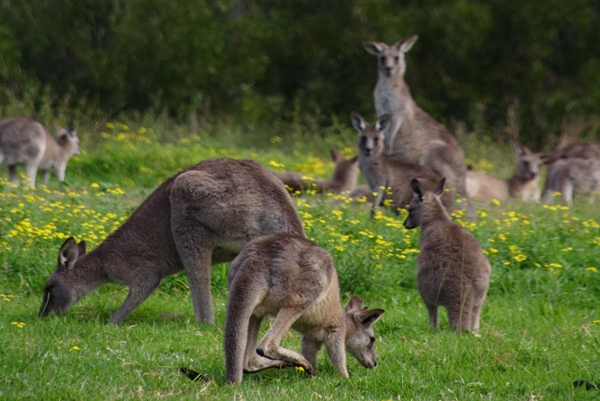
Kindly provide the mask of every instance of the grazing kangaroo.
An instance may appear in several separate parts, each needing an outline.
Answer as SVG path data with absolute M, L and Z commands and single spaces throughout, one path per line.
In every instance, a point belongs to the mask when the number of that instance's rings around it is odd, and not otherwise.
M 326 191 L 336 194 L 352 191 L 356 186 L 358 176 L 357 167 L 358 156 L 347 159 L 336 149 L 330 149 L 330 154 L 335 166 L 332 178 L 327 180 L 323 179 L 307 179 L 305 174 L 294 172 L 275 172 L 276 175 L 292 193 L 297 192 L 301 192 L 307 189 L 314 189 L 318 192 Z
M 65 314 L 76 302 L 102 284 L 112 282 L 128 286 L 130 290 L 128 297 L 110 321 L 118 325 L 155 290 L 163 278 L 185 270 L 188 278 L 196 320 L 200 322 L 215 323 L 211 298 L 210 265 L 231 261 L 249 241 L 258 236 L 279 232 L 287 232 L 305 236 L 304 228 L 289 194 L 273 173 L 254 161 L 219 158 L 204 161 L 177 174 L 160 185 L 121 226 L 90 253 L 86 255 L 84 241 L 77 244 L 73 238 L 67 239 L 60 249 L 57 268 L 46 282 L 40 315 Z
M 519 157 L 516 168 L 512 177 L 505 180 L 500 180 L 476 171 L 467 171 L 466 182 L 467 191 L 470 198 L 474 201 L 484 203 L 488 203 L 495 199 L 502 202 L 506 202 L 511 198 L 518 198 L 524 202 L 534 202 L 540 200 L 540 190 L 539 186 L 540 168 L 544 164 L 543 157 L 545 156 L 539 153 L 534 153 L 514 139 L 511 143 L 513 149 Z
M 551 156 L 545 159 L 546 163 L 549 164 L 542 199 L 542 203 L 551 203 L 554 193 L 559 192 L 561 196 L 562 203 L 571 206 L 575 191 L 584 194 L 590 197 L 590 201 L 594 201 L 594 195 L 600 193 L 600 159 L 592 158 L 586 159 L 573 157 L 556 159 Z
M 357 112 L 351 112 L 351 119 L 354 127 L 359 133 L 359 167 L 372 192 L 378 193 L 373 199 L 371 214 L 373 216 L 376 208 L 384 199 L 386 188 L 390 188 L 394 211 L 400 208 L 407 208 L 413 197 L 410 183 L 412 179 L 418 178 L 426 188 L 433 188 L 440 178 L 437 174 L 427 168 L 415 163 L 391 159 L 384 154 L 383 133 L 390 122 L 390 115 L 381 115 L 374 125 L 368 124 Z M 453 195 L 449 192 L 445 192 L 442 199 L 445 207 L 450 212 L 454 209 Z
M 555 159 L 577 158 L 584 159 L 596 159 L 600 160 L 600 146 L 593 144 L 575 141 L 576 142 L 569 142 L 559 145 L 553 152 L 551 156 Z
M 421 225 L 420 244 L 420 253 L 417 260 L 417 282 L 419 291 L 428 311 L 430 324 L 434 330 L 438 327 L 438 306 L 444 306 L 447 310 L 450 325 L 458 334 L 465 330 L 477 330 L 479 326 L 480 312 L 489 287 L 491 266 L 477 241 L 469 231 L 452 221 L 440 203 L 440 197 L 444 191 L 445 178 L 441 180 L 433 191 L 425 191 L 416 179 L 410 183 L 415 195 L 409 209 L 409 214 L 404 223 L 405 228 L 411 229 Z
M 243 372 L 255 372 L 274 367 L 300 366 L 309 374 L 314 374 L 317 368 L 317 354 L 323 344 L 335 368 L 343 378 L 348 378 L 345 350 L 355 357 L 359 363 L 369 369 L 376 366 L 376 359 L 373 347 L 375 336 L 372 326 L 385 311 L 381 309 L 367 310 L 359 296 L 353 296 L 345 310 L 341 304 L 337 272 L 331 255 L 325 250 L 301 236 L 283 233 L 255 238 L 245 247 L 231 264 L 228 274 L 230 292 L 227 307 L 225 330 L 225 342 L 226 375 L 228 383 L 241 383 Z M 302 334 L 302 354 L 281 347 L 280 342 L 290 327 Z M 267 314 L 275 316 L 271 326 L 257 347 L 260 325 Z
M 57 140 L 54 139 L 41 123 L 31 119 L 22 117 L 15 117 L 0 121 L 0 165 L 8 166 L 10 182 L 17 185 L 19 181 L 16 171 L 16 165 L 25 165 L 28 184 L 35 187 L 36 175 L 38 170 L 43 171 L 43 183 L 48 187 L 50 170 L 54 171 L 60 183 L 64 181 L 67 163 L 71 156 L 80 154 L 79 140 L 75 131 L 71 125 L 66 129 L 56 128 Z
M 384 132 L 386 154 L 391 158 L 417 163 L 430 169 L 441 177 L 447 177 L 449 188 L 467 199 L 467 213 L 470 218 L 475 218 L 475 210 L 471 204 L 465 187 L 466 167 L 463 152 L 455 137 L 451 135 L 445 127 L 417 105 L 412 97 L 408 86 L 404 79 L 406 68 L 405 53 L 410 50 L 418 38 L 418 35 L 412 35 L 390 46 L 380 42 L 363 42 L 364 50 L 378 57 L 378 79 L 374 92 L 374 99 L 378 118 L 386 114 L 390 115 L 390 121 Z

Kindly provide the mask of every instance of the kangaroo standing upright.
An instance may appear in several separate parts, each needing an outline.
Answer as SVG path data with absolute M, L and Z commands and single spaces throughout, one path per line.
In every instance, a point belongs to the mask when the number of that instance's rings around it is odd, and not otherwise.
M 390 46 L 380 42 L 363 42 L 364 50 L 378 57 L 378 79 L 374 92 L 374 99 L 378 118 L 386 114 L 390 115 L 390 122 L 384 131 L 386 154 L 393 159 L 405 160 L 425 166 L 440 176 L 447 178 L 449 187 L 463 198 L 467 198 L 467 214 L 473 219 L 475 212 L 470 202 L 465 186 L 466 168 L 463 152 L 454 136 L 440 123 L 418 106 L 412 97 L 408 86 L 404 79 L 406 68 L 405 53 L 410 50 L 418 38 L 418 35 L 412 35 Z
M 64 181 L 67 163 L 71 156 L 80 154 L 79 141 L 75 130 L 71 126 L 66 129 L 56 128 L 57 140 L 54 139 L 41 123 L 31 119 L 22 117 L 15 117 L 0 121 L 0 165 L 8 166 L 10 183 L 18 184 L 18 177 L 16 171 L 16 165 L 25 165 L 28 184 L 35 187 L 36 175 L 38 170 L 43 171 L 43 182 L 48 187 L 50 170 L 54 170 L 57 178 L 60 182 Z
M 424 191 L 418 180 L 413 180 L 411 184 L 414 194 L 404 226 L 409 230 L 421 225 L 420 244 L 420 253 L 417 260 L 417 282 L 419 291 L 428 311 L 430 325 L 437 330 L 438 320 L 438 306 L 444 306 L 447 310 L 450 325 L 458 334 L 465 330 L 477 330 L 479 326 L 480 312 L 488 290 L 491 270 L 491 266 L 487 258 L 483 253 L 478 242 L 468 230 L 452 221 L 441 204 L 439 198 L 444 190 L 445 179 L 442 179 L 434 191 Z
M 127 285 L 130 291 L 125 301 L 112 318 L 112 323 L 119 324 L 156 289 L 162 279 L 186 269 L 197 322 L 215 323 L 211 298 L 210 265 L 231 261 L 250 240 L 261 235 L 284 232 L 305 236 L 303 226 L 289 194 L 273 173 L 253 160 L 238 160 L 219 158 L 199 163 L 171 177 L 156 189 L 129 218 L 126 222 L 89 254 L 85 254 L 85 242 L 78 244 L 70 237 L 60 248 L 57 268 L 46 282 L 40 315 L 44 316 L 51 313 L 64 314 L 79 300 L 104 283 L 112 282 Z
M 386 189 L 391 189 L 393 203 L 396 213 L 398 208 L 407 208 L 413 197 L 413 193 L 410 187 L 410 183 L 412 179 L 418 178 L 426 188 L 431 188 L 438 183 L 440 177 L 427 168 L 415 163 L 391 159 L 384 154 L 383 139 L 383 133 L 390 121 L 390 117 L 386 115 L 381 116 L 374 125 L 368 124 L 357 112 L 352 112 L 351 119 L 354 127 L 359 133 L 359 167 L 372 192 L 377 194 L 373 199 L 371 215 L 372 217 L 376 207 L 380 205 L 384 198 Z M 445 192 L 443 199 L 444 206 L 450 213 L 454 208 L 454 200 L 451 192 Z
M 228 383 L 241 383 L 243 372 L 255 372 L 272 367 L 299 366 L 312 375 L 317 370 L 317 354 L 323 344 L 335 368 L 344 378 L 348 378 L 345 349 L 367 368 L 376 367 L 376 360 L 373 348 L 375 337 L 372 326 L 384 312 L 381 308 L 368 310 L 362 306 L 363 302 L 356 294 L 345 309 L 341 306 L 337 273 L 330 253 L 299 235 L 280 233 L 254 239 L 244 248 L 232 263 L 228 273 L 229 293 L 225 329 L 225 350 L 227 377 Z M 280 342 L 290 327 L 302 334 L 302 354 L 281 347 Z M 275 317 L 269 329 L 257 347 L 260 324 L 267 314 Z

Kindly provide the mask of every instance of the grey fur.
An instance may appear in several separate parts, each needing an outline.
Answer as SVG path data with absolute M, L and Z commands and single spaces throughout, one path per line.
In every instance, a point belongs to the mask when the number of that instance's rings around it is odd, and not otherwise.
M 438 327 L 438 306 L 444 306 L 447 310 L 450 325 L 458 334 L 465 330 L 477 330 L 479 326 L 480 312 L 488 290 L 491 270 L 491 266 L 477 241 L 469 231 L 452 221 L 438 199 L 444 190 L 444 178 L 433 191 L 425 191 L 416 179 L 411 182 L 414 194 L 404 226 L 409 230 L 421 225 L 420 244 L 420 253 L 417 260 L 417 282 L 419 291 L 428 311 L 430 324 L 434 330 Z
M 372 192 L 377 194 L 373 199 L 371 215 L 373 217 L 375 209 L 384 200 L 386 189 L 390 189 L 394 209 L 397 213 L 397 208 L 407 208 L 413 197 L 413 193 L 410 187 L 411 179 L 418 178 L 426 188 L 431 188 L 441 179 L 438 175 L 424 166 L 410 162 L 391 159 L 384 154 L 383 133 L 390 122 L 390 117 L 386 115 L 381 116 L 374 125 L 368 124 L 357 112 L 352 112 L 351 119 L 354 127 L 359 133 L 359 168 Z M 449 213 L 454 209 L 453 195 L 447 191 L 443 196 L 443 202 Z
M 50 171 L 54 171 L 59 181 L 64 181 L 67 163 L 71 156 L 80 154 L 79 141 L 75 130 L 71 127 L 67 129 L 56 128 L 56 139 L 44 128 L 42 124 L 32 119 L 21 117 L 15 117 L 0 121 L 0 165 L 8 167 L 10 181 L 15 184 L 19 183 L 16 171 L 16 166 L 25 165 L 28 184 L 35 187 L 36 175 L 38 170 L 43 171 L 43 183 L 48 187 Z
M 551 156 L 556 159 L 576 158 L 585 159 L 596 159 L 600 160 L 600 148 L 597 144 L 593 144 L 576 141 L 572 142 L 567 142 L 560 145 L 554 150 Z
M 375 107 L 378 117 L 388 114 L 391 120 L 384 131 L 386 154 L 391 158 L 419 164 L 430 169 L 441 177 L 447 177 L 448 187 L 467 199 L 467 215 L 474 219 L 475 211 L 466 192 L 466 167 L 463 152 L 454 136 L 449 133 L 447 129 L 419 106 L 412 97 L 408 86 L 404 79 L 406 68 L 405 53 L 410 50 L 418 38 L 418 35 L 412 35 L 390 46 L 381 42 L 363 42 L 363 48 L 378 58 L 378 79 L 374 92 Z
M 356 187 L 356 183 L 358 178 L 357 165 L 358 156 L 347 159 L 336 149 L 330 149 L 330 155 L 335 164 L 333 175 L 332 179 L 307 179 L 305 174 L 294 172 L 275 172 L 276 175 L 292 193 L 297 192 L 301 192 L 310 189 L 320 192 L 324 191 L 339 194 L 345 192 L 350 192 Z
M 511 143 L 513 149 L 519 157 L 513 176 L 509 179 L 501 180 L 497 179 L 476 171 L 467 171 L 466 185 L 468 194 L 473 201 L 484 203 L 488 203 L 495 199 L 502 202 L 506 202 L 512 198 L 517 198 L 524 202 L 534 202 L 540 200 L 540 191 L 539 184 L 540 170 L 544 163 L 542 154 L 538 153 L 534 153 L 514 139 Z
M 130 290 L 128 297 L 112 318 L 112 323 L 119 324 L 156 289 L 162 278 L 186 270 L 197 322 L 215 323 L 210 292 L 210 265 L 231 261 L 249 241 L 258 236 L 279 232 L 287 232 L 305 236 L 304 229 L 289 194 L 274 174 L 254 161 L 219 158 L 205 161 L 191 167 L 168 179 L 150 195 L 120 228 L 106 238 L 98 247 L 88 254 L 83 253 L 72 238 L 68 239 L 60 249 L 57 270 L 47 279 L 40 315 L 44 316 L 51 313 L 64 314 L 79 300 L 104 283 L 113 282 L 128 286 Z
M 364 367 L 371 368 L 377 366 L 373 345 L 375 338 L 372 326 L 384 312 L 381 308 L 367 310 L 359 296 L 353 296 L 345 310 L 341 304 L 337 274 L 331 254 L 303 237 L 291 234 L 280 233 L 257 238 L 251 241 L 231 264 L 228 276 L 230 291 L 227 308 L 225 331 L 225 350 L 227 377 L 228 383 L 241 383 L 243 371 L 254 372 L 273 367 L 300 366 L 309 374 L 314 374 L 317 368 L 317 355 L 323 343 L 335 369 L 344 377 L 348 378 L 345 350 L 355 357 Z M 281 347 L 280 342 L 290 327 L 302 334 L 302 354 Z M 257 346 L 260 326 L 266 314 L 276 317 L 262 340 Z
M 554 194 L 558 191 L 561 195 L 562 204 L 571 205 L 575 193 L 580 193 L 590 197 L 590 201 L 594 201 L 594 195 L 600 193 L 600 159 L 592 158 L 585 159 L 572 157 L 571 158 L 558 159 L 550 158 L 546 161 L 551 163 L 548 167 L 548 171 L 543 192 L 542 202 L 547 203 L 551 202 Z

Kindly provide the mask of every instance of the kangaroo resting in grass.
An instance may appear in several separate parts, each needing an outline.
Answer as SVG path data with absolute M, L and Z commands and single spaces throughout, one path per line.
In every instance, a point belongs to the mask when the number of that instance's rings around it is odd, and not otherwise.
M 84 241 L 77 244 L 73 238 L 66 239 L 59 252 L 57 268 L 46 282 L 40 315 L 65 314 L 76 302 L 102 284 L 112 282 L 128 286 L 131 292 L 112 318 L 112 323 L 119 324 L 156 289 L 163 278 L 185 270 L 188 278 L 196 320 L 200 322 L 215 323 L 211 298 L 210 265 L 231 261 L 251 239 L 263 235 L 285 231 L 305 237 L 303 226 L 289 194 L 273 173 L 254 161 L 218 158 L 201 162 L 173 176 L 160 185 L 121 226 L 90 253 L 86 255 Z
M 409 214 L 404 223 L 405 228 L 411 229 L 421 225 L 420 244 L 420 253 L 417 260 L 417 282 L 419 291 L 428 311 L 430 324 L 434 330 L 438 327 L 438 306 L 444 306 L 447 310 L 450 325 L 458 334 L 465 330 L 477 330 L 479 326 L 480 312 L 489 287 L 491 266 L 487 258 L 483 253 L 479 244 L 470 232 L 463 227 L 451 221 L 440 201 L 440 197 L 444 191 L 444 178 L 433 191 L 427 191 L 422 188 L 419 181 L 415 179 L 410 183 L 415 195 L 409 209 Z
M 50 170 L 54 171 L 59 181 L 64 182 L 67 163 L 71 156 L 80 154 L 79 140 L 75 131 L 71 125 L 66 129 L 56 128 L 57 139 L 55 140 L 42 124 L 32 119 L 21 117 L 15 117 L 0 121 L 0 165 L 7 166 L 9 171 L 9 178 L 11 183 L 18 184 L 19 180 L 16 171 L 16 165 L 25 165 L 28 184 L 35 187 L 36 175 L 38 170 L 43 171 L 43 183 L 48 187 Z
M 352 191 L 356 186 L 358 176 L 357 167 L 358 156 L 347 159 L 336 149 L 331 148 L 330 153 L 331 157 L 335 164 L 335 166 L 332 178 L 327 180 L 323 179 L 312 179 L 304 174 L 293 172 L 275 172 L 276 175 L 292 193 L 297 192 L 301 192 L 308 189 L 314 189 L 318 192 L 326 191 L 336 194 Z
M 373 325 L 385 311 L 381 309 L 367 309 L 358 295 L 353 296 L 345 309 L 341 304 L 337 273 L 332 256 L 325 250 L 299 235 L 280 233 L 254 239 L 244 248 L 232 263 L 228 272 L 229 294 L 226 317 L 224 342 L 226 365 L 226 375 L 228 383 L 241 383 L 243 372 L 255 372 L 269 368 L 292 366 L 302 367 L 308 374 L 314 374 L 317 368 L 317 354 L 323 344 L 335 368 L 343 378 L 348 378 L 345 350 L 355 357 L 359 363 L 369 369 L 376 366 L 376 359 L 373 347 L 375 340 Z M 290 327 L 302 334 L 302 354 L 280 347 L 280 342 Z M 275 316 L 272 324 L 257 346 L 260 326 L 266 315 Z
M 549 164 L 541 202 L 550 203 L 554 194 L 557 192 L 561 194 L 561 200 L 563 204 L 570 205 L 572 204 L 574 194 L 578 192 L 590 197 L 590 201 L 593 201 L 596 194 L 600 193 L 600 159 L 592 158 L 585 159 L 572 157 L 556 159 L 551 156 L 544 161 Z
M 519 157 L 513 176 L 505 180 L 500 180 L 476 171 L 467 171 L 466 182 L 467 191 L 470 198 L 474 201 L 484 203 L 488 203 L 495 199 L 502 202 L 506 202 L 511 198 L 517 198 L 524 202 L 534 202 L 540 200 L 540 190 L 539 186 L 540 168 L 544 163 L 543 159 L 544 155 L 538 153 L 534 153 L 514 139 L 511 143 L 513 149 Z
M 430 169 L 441 177 L 447 177 L 448 187 L 467 200 L 467 213 L 470 219 L 475 217 L 475 211 L 470 202 L 465 186 L 466 168 L 463 152 L 454 136 L 439 122 L 426 112 L 414 101 L 404 77 L 406 70 L 405 53 L 409 51 L 417 40 L 419 35 L 412 35 L 390 46 L 381 42 L 363 42 L 363 48 L 378 58 L 378 79 L 374 92 L 374 99 L 378 118 L 386 114 L 390 115 L 390 120 L 384 132 L 386 154 L 391 158 L 417 163 Z
M 391 159 L 384 154 L 383 133 L 390 122 L 390 115 L 380 116 L 374 125 L 368 124 L 357 112 L 352 112 L 351 119 L 354 127 L 359 133 L 359 167 L 372 192 L 378 193 L 373 199 L 371 216 L 373 216 L 376 207 L 380 205 L 384 198 L 386 189 L 391 189 L 391 195 L 395 212 L 399 208 L 407 208 L 413 197 L 413 192 L 410 186 L 411 180 L 418 178 L 426 188 L 433 188 L 438 182 L 440 178 L 437 174 L 422 165 L 405 161 Z M 454 207 L 453 195 L 449 192 L 445 192 L 442 198 L 444 205 L 450 213 Z

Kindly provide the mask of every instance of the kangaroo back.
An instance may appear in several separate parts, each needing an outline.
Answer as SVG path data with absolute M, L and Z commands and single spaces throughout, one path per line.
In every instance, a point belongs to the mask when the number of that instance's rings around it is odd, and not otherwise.
M 35 186 L 36 173 L 39 165 L 42 160 L 47 144 L 45 129 L 40 123 L 30 119 L 21 117 L 16 117 L 0 121 L 0 165 L 7 166 L 9 171 L 9 178 L 12 184 L 18 184 L 19 180 L 16 171 L 16 166 L 24 165 L 26 169 L 26 174 L 29 185 Z

